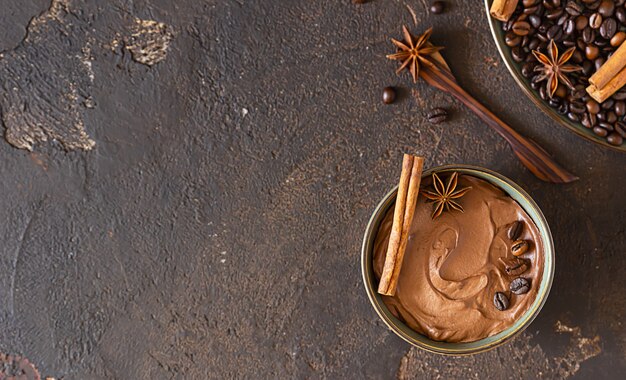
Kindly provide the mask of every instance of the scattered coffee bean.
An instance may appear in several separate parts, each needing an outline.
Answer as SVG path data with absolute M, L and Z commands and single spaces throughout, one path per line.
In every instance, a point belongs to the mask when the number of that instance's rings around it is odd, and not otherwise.
M 512 244 L 511 249 L 511 253 L 515 256 L 519 256 L 525 253 L 528 249 L 528 242 L 524 240 L 517 240 Z
M 493 302 L 495 306 L 498 310 L 502 311 L 506 310 L 509 306 L 509 300 L 507 296 L 504 293 L 500 292 L 496 292 L 493 299 Z
M 388 104 L 390 104 L 394 102 L 396 98 L 396 92 L 394 88 L 392 87 L 385 87 L 383 90 L 383 95 L 382 100 L 383 98 L 383 103 Z
M 513 276 L 517 276 L 525 272 L 529 267 L 529 260 L 516 257 L 506 257 L 499 259 L 505 272 L 509 275 Z
M 530 289 L 530 284 L 528 280 L 524 278 L 520 277 L 519 277 L 515 279 L 510 283 L 510 291 L 515 294 L 519 295 L 527 293 Z
M 516 241 L 520 236 L 522 232 L 523 228 L 523 223 L 519 221 L 515 221 L 510 227 L 508 233 L 508 238 L 512 241 Z
M 431 13 L 436 14 L 442 14 L 445 8 L 445 3 L 442 1 L 434 1 L 431 6 L 430 9 Z
M 447 120 L 448 114 L 446 110 L 442 108 L 434 108 L 428 113 L 427 117 L 430 123 L 435 124 L 439 124 Z

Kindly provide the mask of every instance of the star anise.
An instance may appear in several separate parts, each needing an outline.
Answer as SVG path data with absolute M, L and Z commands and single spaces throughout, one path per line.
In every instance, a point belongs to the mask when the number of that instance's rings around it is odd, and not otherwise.
M 404 41 L 401 42 L 392 38 L 391 40 L 394 45 L 398 48 L 398 52 L 393 54 L 387 55 L 387 58 L 402 61 L 402 65 L 398 68 L 397 73 L 408 67 L 415 83 L 419 76 L 420 64 L 431 65 L 427 57 L 443 49 L 443 47 L 432 46 L 428 41 L 432 33 L 432 28 L 430 28 L 423 34 L 419 36 L 413 36 L 404 25 L 403 27 Z
M 421 194 L 428 199 L 434 202 L 435 207 L 431 217 L 434 219 L 441 215 L 444 210 L 450 210 L 450 208 L 464 213 L 463 207 L 458 202 L 454 200 L 460 198 L 468 192 L 472 187 L 466 187 L 458 190 L 456 189 L 458 182 L 458 172 L 453 172 L 445 186 L 443 182 L 436 173 L 432 173 L 434 191 L 422 190 Z
M 582 67 L 565 63 L 572 57 L 576 47 L 572 47 L 567 50 L 559 57 L 558 49 L 554 40 L 551 40 L 549 46 L 549 57 L 536 50 L 531 51 L 535 57 L 541 64 L 533 70 L 541 73 L 533 81 L 537 82 L 547 80 L 546 88 L 551 99 L 558 88 L 559 80 L 571 89 L 575 89 L 572 83 L 565 74 L 582 70 Z

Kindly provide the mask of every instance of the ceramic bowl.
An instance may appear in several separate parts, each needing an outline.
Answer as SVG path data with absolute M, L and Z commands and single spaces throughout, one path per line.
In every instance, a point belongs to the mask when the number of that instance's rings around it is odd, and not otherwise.
M 595 135 L 592 130 L 585 128 L 580 122 L 573 122 L 563 115 L 559 114 L 555 109 L 551 107 L 544 101 L 540 97 L 538 91 L 531 88 L 529 80 L 523 77 L 521 73 L 521 64 L 514 62 L 511 56 L 510 49 L 505 43 L 504 37 L 505 35 L 501 28 L 501 22 L 493 18 L 489 13 L 490 8 L 493 0 L 484 0 L 485 5 L 491 31 L 501 57 L 512 76 L 525 94 L 546 114 L 563 126 L 580 136 L 608 148 L 624 152 L 626 152 L 626 141 L 620 146 L 615 146 L 608 143 L 606 139 Z
M 491 349 L 507 342 L 528 327 L 541 310 L 548 296 L 552 284 L 555 264 L 553 241 L 547 221 L 537 205 L 526 192 L 511 180 L 495 172 L 479 167 L 464 165 L 446 165 L 424 171 L 423 178 L 429 177 L 432 172 L 451 172 L 456 171 L 462 174 L 473 176 L 486 181 L 501 189 L 520 204 L 525 211 L 532 219 L 539 231 L 544 244 L 544 250 L 545 263 L 539 290 L 535 300 L 527 312 L 520 317 L 513 326 L 495 335 L 477 341 L 465 343 L 454 343 L 435 341 L 414 331 L 390 312 L 377 292 L 378 282 L 373 270 L 374 243 L 379 226 L 389 209 L 394 207 L 397 190 L 397 186 L 386 195 L 375 209 L 366 229 L 363 242 L 361 256 L 361 263 L 363 280 L 368 297 L 375 310 L 387 326 L 397 335 L 412 345 L 434 353 L 452 355 L 463 355 L 477 353 Z

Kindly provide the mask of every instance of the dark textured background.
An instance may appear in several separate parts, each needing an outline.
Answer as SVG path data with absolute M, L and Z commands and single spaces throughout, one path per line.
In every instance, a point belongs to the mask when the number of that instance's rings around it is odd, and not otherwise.
M 0 208 L 2 243 L 0 250 L 0 352 L 25 355 L 46 376 L 68 379 L 339 378 L 494 378 L 545 377 L 610 378 L 626 372 L 625 296 L 626 155 L 598 147 L 555 124 L 523 95 L 498 57 L 480 1 L 449 2 L 445 15 L 428 15 L 424 0 L 374 0 L 359 6 L 348 0 L 286 1 L 207 0 L 151 1 L 0 0 L 0 108 L 6 141 L 0 141 Z M 359 252 L 363 230 L 377 202 L 397 181 L 402 151 L 427 156 L 427 167 L 447 163 L 477 164 L 500 172 L 522 185 L 541 206 L 552 227 L 557 253 L 556 276 L 550 297 L 539 318 L 511 344 L 482 355 L 457 359 L 431 355 L 412 348 L 386 329 L 369 304 L 361 282 Z M 399 36 L 402 23 L 418 31 L 434 25 L 434 43 L 448 47 L 443 54 L 462 85 L 515 128 L 540 142 L 581 179 L 565 187 L 541 182 L 521 166 L 503 140 L 455 100 L 393 71 L 396 65 L 383 57 L 392 50 L 388 37 Z M 427 123 L 424 114 L 434 105 L 448 108 L 451 121 L 437 126 Z M 401 99 L 391 107 L 381 104 L 381 89 L 389 84 L 401 87 Z M 417 28 L 408 8 L 417 13 Z

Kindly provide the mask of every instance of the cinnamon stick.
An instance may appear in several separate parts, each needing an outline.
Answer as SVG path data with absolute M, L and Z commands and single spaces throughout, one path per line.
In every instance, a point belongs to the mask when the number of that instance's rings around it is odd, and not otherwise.
M 424 158 L 405 154 L 403 160 L 402 171 L 394 211 L 393 223 L 383 270 L 379 284 L 378 293 L 391 296 L 395 294 L 398 279 L 407 244 L 409 231 L 413 220 L 423 168 Z
M 514 12 L 518 4 L 518 0 L 494 0 L 490 9 L 490 14 L 495 18 L 503 22 L 507 22 Z
M 589 79 L 589 83 L 593 85 L 598 89 L 604 88 L 612 79 L 616 77 L 619 73 L 626 65 L 626 43 L 622 43 L 620 46 L 611 56 Z
M 593 85 L 588 86 L 586 90 L 589 95 L 595 100 L 599 103 L 602 103 L 619 90 L 626 84 L 626 66 L 613 78 L 602 88 L 600 89 Z

